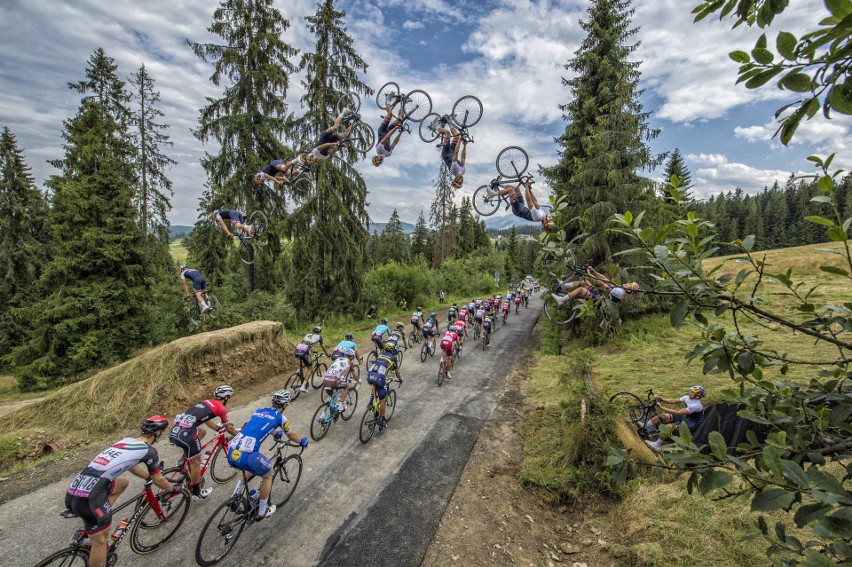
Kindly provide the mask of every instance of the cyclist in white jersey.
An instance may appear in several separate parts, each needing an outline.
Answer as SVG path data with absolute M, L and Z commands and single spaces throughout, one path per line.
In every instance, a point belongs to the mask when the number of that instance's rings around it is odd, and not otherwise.
M 343 349 L 343 356 L 335 359 L 330 368 L 324 373 L 323 387 L 332 389 L 332 394 L 336 389 L 344 389 L 337 399 L 337 410 L 342 413 L 345 409 L 344 402 L 350 388 L 350 383 L 349 379 L 353 371 L 354 359 L 356 352 L 349 348 Z M 360 379 L 356 382 L 360 385 Z

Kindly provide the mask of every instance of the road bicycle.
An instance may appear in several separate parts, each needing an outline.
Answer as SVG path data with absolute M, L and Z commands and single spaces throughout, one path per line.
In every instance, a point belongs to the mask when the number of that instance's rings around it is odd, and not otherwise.
M 171 539 L 183 523 L 191 507 L 191 495 L 185 486 L 177 493 L 162 493 L 155 495 L 152 488 L 153 482 L 149 477 L 145 482 L 142 490 L 134 497 L 112 510 L 113 517 L 120 517 L 120 512 L 126 508 L 133 506 L 133 512 L 130 517 L 123 520 L 116 529 L 109 544 L 106 566 L 111 567 L 117 563 L 117 549 L 128 535 L 131 548 L 136 554 L 146 554 L 160 549 Z M 91 548 L 88 542 L 84 543 L 87 537 L 85 530 L 81 527 L 74 534 L 68 547 L 52 554 L 38 563 L 36 567 L 87 566 Z M 77 518 L 78 516 L 67 510 L 60 514 L 63 518 Z
M 424 142 L 431 143 L 438 139 L 440 127 L 449 125 L 454 127 L 459 131 L 459 135 L 464 137 L 466 141 L 472 143 L 473 139 L 469 135 L 468 129 L 477 124 L 482 117 L 483 109 L 482 102 L 476 97 L 469 94 L 458 99 L 453 105 L 451 114 L 442 116 L 436 113 L 430 113 L 420 122 L 419 135 Z
M 380 401 L 373 387 L 373 392 L 371 395 L 368 406 L 363 415 L 359 430 L 359 439 L 362 444 L 368 443 L 379 423 L 380 413 Z M 385 401 L 385 423 L 389 423 L 395 410 L 397 394 L 396 396 L 396 390 L 393 386 L 393 382 L 401 382 L 397 379 L 392 377 L 388 382 L 387 386 L 389 391 Z
M 437 378 L 437 383 L 440 387 L 448 377 L 447 372 L 447 362 L 446 355 L 442 350 L 442 355 L 440 360 Z M 453 360 L 456 361 L 460 355 L 460 346 L 458 347 L 454 347 L 453 352 Z
M 203 486 L 206 473 L 209 469 L 212 480 L 218 484 L 223 484 L 233 479 L 237 472 L 236 468 L 230 466 L 227 461 L 228 442 L 225 427 L 219 427 L 211 439 L 202 446 L 200 469 L 201 486 Z M 183 479 L 188 484 L 190 480 L 189 462 L 182 456 L 176 465 L 163 471 L 163 475 L 171 482 L 177 482 Z
M 505 207 L 505 211 L 511 208 L 510 200 L 508 195 L 495 194 L 502 187 L 513 185 L 519 187 L 533 180 L 532 175 L 524 175 L 529 165 L 529 160 L 525 150 L 517 146 L 505 147 L 498 155 L 496 162 L 498 177 L 494 179 L 487 185 L 483 185 L 476 189 L 473 196 L 473 207 L 482 216 L 491 216 L 500 208 L 501 202 Z
M 349 379 L 350 388 L 347 393 L 344 403 L 344 408 L 342 411 L 338 409 L 338 404 L 344 388 L 338 388 L 329 394 L 330 388 L 324 388 L 322 391 L 326 393 L 325 400 L 318 408 L 313 417 L 310 428 L 311 436 L 315 441 L 321 440 L 327 433 L 332 423 L 337 421 L 339 417 L 346 421 L 352 417 L 357 406 L 358 398 L 357 384 L 356 380 Z
M 349 92 L 341 95 L 337 104 L 337 113 L 342 114 L 348 111 L 342 118 L 340 126 L 341 130 L 348 133 L 345 137 L 341 137 L 340 143 L 341 147 L 349 146 L 357 153 L 363 155 L 367 153 L 375 144 L 375 134 L 372 128 L 362 120 L 359 112 L 361 103 L 360 98 L 355 92 Z
M 487 346 L 489 346 L 490 341 L 489 336 L 487 332 L 483 332 L 481 336 L 482 346 L 482 350 L 485 351 Z
M 243 471 L 243 489 L 218 506 L 207 520 L 196 543 L 195 556 L 198 566 L 209 567 L 221 561 L 231 550 L 246 527 L 254 523 L 257 517 L 258 497 L 254 490 L 249 488 L 247 473 Z M 301 457 L 304 447 L 290 442 L 281 442 L 275 437 L 275 451 L 270 459 L 272 461 L 273 481 L 269 497 L 269 503 L 279 508 L 289 500 L 296 488 L 300 479 L 303 465 Z M 299 448 L 299 453 L 286 454 L 287 448 Z
M 208 294 L 207 289 L 202 292 L 202 297 L 207 303 L 210 309 L 206 312 L 202 312 L 201 307 L 196 298 L 194 292 L 184 297 L 184 301 L 190 302 L 186 309 L 191 323 L 197 327 L 203 326 L 213 321 L 219 315 L 220 304 L 218 300 L 215 296 Z
M 408 334 L 408 344 L 409 348 L 413 348 L 415 344 L 418 344 L 423 341 L 420 331 L 415 328 Z
M 427 357 L 433 357 L 435 353 L 436 347 L 436 338 L 434 334 L 426 340 L 425 340 L 421 348 L 421 362 L 425 362 Z
M 292 393 L 292 401 L 298 398 L 301 392 L 301 386 L 306 383 L 310 383 L 314 389 L 318 389 L 322 386 L 324 375 L 328 368 L 327 364 L 319 360 L 326 355 L 322 353 L 314 353 L 312 356 L 310 377 L 306 378 L 304 374 L 304 366 L 300 363 L 299 369 L 289 376 L 283 387 L 289 389 Z
M 387 102 L 392 105 L 403 104 L 403 120 L 409 120 L 415 122 L 422 122 L 426 116 L 430 114 L 432 109 L 432 102 L 430 97 L 427 92 L 417 89 L 413 90 L 406 94 L 401 91 L 399 85 L 394 82 L 388 82 L 379 89 L 376 96 L 376 103 L 379 109 L 385 110 Z
M 255 242 L 259 240 L 261 235 L 265 233 L 268 226 L 268 220 L 265 214 L 260 211 L 255 211 L 247 219 L 247 225 L 254 229 L 253 234 L 249 234 L 245 229 L 240 229 L 236 235 L 239 241 L 239 248 L 238 250 L 240 259 L 246 264 L 253 264 L 256 258 L 255 249 Z
M 481 334 L 481 326 L 480 324 L 477 320 L 474 324 L 474 340 L 478 340 L 480 338 Z
M 657 399 L 652 389 L 647 390 L 647 401 L 642 401 L 635 393 L 623 391 L 613 394 L 609 399 L 610 402 L 623 403 L 625 404 L 632 423 L 636 428 L 638 433 L 641 438 L 646 440 L 655 441 L 659 438 L 659 431 L 651 423 L 651 419 L 659 413 L 659 407 Z

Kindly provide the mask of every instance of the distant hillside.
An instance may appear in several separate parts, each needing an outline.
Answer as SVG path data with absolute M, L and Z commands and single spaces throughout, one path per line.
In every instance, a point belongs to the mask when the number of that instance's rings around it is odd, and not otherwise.
M 369 228 L 369 232 L 371 235 L 374 231 L 381 234 L 387 223 L 370 223 Z M 414 233 L 415 225 L 405 222 L 401 222 L 402 229 L 405 234 L 409 234 Z
M 169 226 L 169 239 L 174 240 L 182 237 L 186 235 L 191 231 L 193 227 L 192 226 L 174 225 Z
M 501 216 L 496 216 L 488 217 L 485 221 L 486 230 L 499 230 L 508 229 L 514 226 L 528 225 L 530 223 L 512 214 L 508 214 Z

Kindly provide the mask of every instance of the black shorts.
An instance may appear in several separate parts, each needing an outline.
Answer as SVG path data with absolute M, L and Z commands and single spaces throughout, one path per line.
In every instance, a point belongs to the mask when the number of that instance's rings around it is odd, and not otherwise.
M 330 132 L 326 131 L 323 131 L 318 140 L 317 147 L 324 144 L 338 142 L 340 139 L 340 135 L 336 132 Z M 328 155 L 328 148 L 327 148 L 320 151 L 320 153 L 324 155 Z
M 176 425 L 171 430 L 169 434 L 169 442 L 182 449 L 184 453 L 184 458 L 188 461 L 197 458 L 201 453 L 201 443 L 197 427 L 183 427 Z
M 73 495 L 66 493 L 65 500 L 65 506 L 83 520 L 85 530 L 87 534 L 92 534 L 97 533 L 109 528 L 112 520 L 112 510 L 108 498 L 112 491 L 114 486 L 114 482 L 109 485 L 108 490 L 102 490 L 92 491 L 88 498 Z

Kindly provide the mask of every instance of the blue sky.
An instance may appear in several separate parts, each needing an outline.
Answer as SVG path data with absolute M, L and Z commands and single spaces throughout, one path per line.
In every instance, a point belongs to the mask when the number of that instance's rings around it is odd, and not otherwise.
M 466 182 L 457 199 L 495 176 L 494 160 L 501 147 L 518 144 L 526 148 L 534 165 L 549 165 L 559 159 L 553 137 L 562 133 L 565 124 L 557 106 L 572 96 L 560 81 L 570 73 L 562 67 L 571 58 L 585 35 L 578 23 L 589 4 L 580 0 L 338 0 L 357 48 L 369 64 L 366 80 L 374 89 L 393 79 L 405 90 L 420 88 L 430 93 L 435 110 L 448 113 L 454 100 L 465 94 L 477 95 L 484 103 L 484 117 L 472 132 L 476 141 L 469 149 Z M 218 97 L 221 90 L 209 82 L 211 67 L 194 57 L 184 40 L 218 41 L 206 31 L 216 4 L 211 0 L 113 0 L 108 3 L 97 0 L 5 0 L 0 7 L 0 27 L 4 56 L 0 69 L 0 123 L 14 132 L 39 184 L 58 171 L 46 162 L 62 156 L 62 121 L 76 113 L 80 96 L 66 88 L 66 83 L 81 80 L 88 57 L 99 46 L 115 59 L 124 77 L 144 63 L 157 83 L 174 147 L 169 152 L 179 163 L 169 172 L 175 191 L 172 224 L 192 224 L 198 216 L 197 201 L 206 180 L 198 159 L 215 147 L 205 146 L 190 134 L 206 97 Z M 735 85 L 737 65 L 726 56 L 731 49 L 751 49 L 759 32 L 710 19 L 693 25 L 690 11 L 698 0 L 634 0 L 636 40 L 642 42 L 633 59 L 642 61 L 641 100 L 661 134 L 651 145 L 656 153 L 680 148 L 691 171 L 696 193 L 700 198 L 739 187 L 752 193 L 793 173 L 809 172 L 808 155 L 838 152 L 835 164 L 848 170 L 852 160 L 849 116 L 826 121 L 819 116 L 803 126 L 788 149 L 772 139 L 774 110 L 793 98 L 771 86 L 754 92 Z M 358 166 L 368 184 L 371 218 L 384 223 L 395 207 L 404 221 L 414 222 L 421 209 L 428 212 L 439 163 L 438 151 L 414 134 L 403 138 L 393 156 L 377 169 L 366 160 Z M 771 43 L 782 28 L 800 36 L 826 14 L 821 0 L 795 0 L 768 33 Z M 317 10 L 314 0 L 279 0 L 274 4 L 292 24 L 283 39 L 295 47 L 308 51 L 313 43 L 303 18 Z M 372 101 L 365 101 L 363 115 L 377 127 L 381 113 Z M 295 79 L 286 100 L 298 110 L 301 87 Z

